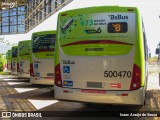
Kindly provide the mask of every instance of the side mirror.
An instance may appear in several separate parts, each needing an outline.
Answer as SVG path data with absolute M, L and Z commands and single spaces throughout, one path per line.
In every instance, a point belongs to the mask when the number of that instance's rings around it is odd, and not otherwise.
M 149 58 L 151 58 L 151 53 L 149 53 Z
M 158 54 L 159 54 L 159 48 L 156 48 L 156 49 L 155 53 Z

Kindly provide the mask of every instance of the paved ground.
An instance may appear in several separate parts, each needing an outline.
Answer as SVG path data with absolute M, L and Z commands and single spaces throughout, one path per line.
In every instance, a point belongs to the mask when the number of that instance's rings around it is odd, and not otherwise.
M 160 90 L 160 85 L 159 81 L 160 83 L 158 74 L 153 74 L 155 75 L 150 75 L 149 78 L 148 83 L 147 90 Z
M 160 90 L 160 86 L 159 73 L 158 72 L 160 68 L 155 64 L 156 65 L 149 65 L 149 77 L 148 81 L 147 90 Z
M 6 107 L 6 111 L 10 111 L 8 110 L 14 111 L 20 111 L 18 110 L 25 111 L 33 111 L 37 110 L 54 103 L 57 101 L 55 100 L 54 99 L 54 94 L 49 94 L 51 93 L 51 89 L 53 89 L 53 87 L 35 85 L 31 85 L 29 82 L 29 80 L 25 80 L 19 79 L 19 80 L 15 78 L 13 80 L 13 77 L 10 77 L 6 78 L 1 78 L 0 85 L 0 94 L 2 98 L 3 96 L 2 102 L 3 100 L 8 107 Z M 22 107 L 22 108 L 17 106 L 18 103 L 24 104 L 28 104 L 28 106 L 31 106 L 31 109 L 28 108 L 28 109 Z M 10 108 L 11 104 L 15 105 L 17 107 L 14 107 Z
M 8 97 L 8 95 L 10 95 L 18 93 L 16 90 L 11 87 L 4 87 L 9 85 L 8 84 L 7 82 L 6 82 L 2 79 L 1 78 L 0 85 L 0 109 L 4 111 L 33 111 L 37 109 L 29 102 L 29 101 L 25 99 L 13 98 Z

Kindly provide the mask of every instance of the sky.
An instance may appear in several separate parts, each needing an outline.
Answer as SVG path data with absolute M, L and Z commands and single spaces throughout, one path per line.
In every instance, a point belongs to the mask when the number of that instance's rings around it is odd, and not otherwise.
M 136 1 L 135 1 L 134 5 L 135 4 L 139 9 L 141 13 L 144 23 L 146 34 L 148 46 L 151 51 L 153 57 L 154 55 L 155 57 L 155 50 L 157 46 L 157 45 L 160 41 L 160 16 L 159 18 L 160 14 L 160 0 L 141 0 L 142 2 L 142 4 L 140 1 L 138 5 Z M 142 1 L 147 1 L 145 2 Z M 140 0 L 137 0 L 138 1 Z

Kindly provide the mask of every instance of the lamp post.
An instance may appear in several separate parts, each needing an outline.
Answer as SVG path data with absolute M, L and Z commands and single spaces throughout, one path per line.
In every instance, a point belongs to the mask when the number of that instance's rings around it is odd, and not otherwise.
M 0 24 L 2 21 L 2 15 L 0 10 Z
M 160 62 L 160 43 L 157 45 L 156 52 L 155 52 L 158 56 L 158 62 Z

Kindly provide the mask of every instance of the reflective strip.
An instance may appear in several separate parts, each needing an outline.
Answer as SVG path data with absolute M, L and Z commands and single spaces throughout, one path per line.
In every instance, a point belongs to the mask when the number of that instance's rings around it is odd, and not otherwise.
M 128 94 L 127 93 L 124 93 L 120 94 L 116 94 L 116 96 L 128 96 Z
M 81 92 L 86 93 L 95 93 L 106 94 L 106 91 L 104 90 L 87 90 L 89 89 L 85 90 L 82 89 Z
M 45 79 L 53 79 L 53 77 L 42 77 Z

